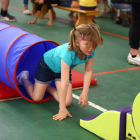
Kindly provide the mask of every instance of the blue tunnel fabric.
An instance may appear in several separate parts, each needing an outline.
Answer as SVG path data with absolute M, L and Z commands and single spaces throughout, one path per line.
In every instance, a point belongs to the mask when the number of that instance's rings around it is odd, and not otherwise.
M 0 22 L 0 30 L 9 26 L 11 26 L 9 24 L 2 22 Z
M 10 46 L 16 38 L 17 38 L 21 35 L 25 33 L 25 31 L 23 29 L 15 27 L 10 27 L 9 25 L 9 27 L 4 29 L 0 31 L 0 54 L 1 58 L 4 58 L 0 60 L 0 68 L 1 70 L 0 79 L 2 79 L 2 82 L 9 86 L 9 87 L 13 88 L 13 87 L 8 80 L 6 75 L 5 66 L 5 61 L 7 53 L 8 50 Z M 15 60 L 16 61 L 11 61 L 13 65 L 13 62 L 17 61 Z M 11 71 L 13 71 L 13 67 L 12 70 L 10 67 Z M 10 58 L 11 57 L 10 59 L 12 59 L 11 54 Z M 15 52 L 16 51 L 12 52 L 15 53 Z M 2 75 L 3 78 L 1 78 Z
M 21 96 L 29 101 L 33 102 L 31 98 L 28 95 L 22 86 L 17 86 L 16 77 L 20 72 L 24 70 L 28 70 L 29 72 L 29 79 L 33 84 L 34 82 L 34 78 L 35 76 L 38 63 L 43 54 L 53 48 L 57 47 L 58 45 L 57 43 L 52 41 L 48 41 L 34 34 L 29 33 L 20 28 L 12 26 L 8 26 L 10 25 L 0 22 L 0 72 L 0 81 L 1 81 L 10 87 L 17 90 Z M 51 96 L 50 95 L 46 94 L 43 100 L 47 100 L 45 99 Z M 55 85 L 52 81 L 51 85 L 55 87 Z

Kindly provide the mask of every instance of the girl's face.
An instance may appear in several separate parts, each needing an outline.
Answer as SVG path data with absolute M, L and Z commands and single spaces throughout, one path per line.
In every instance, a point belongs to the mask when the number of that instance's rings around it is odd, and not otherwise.
M 40 5 L 43 4 L 44 4 L 44 0 L 35 0 L 35 3 Z
M 80 42 L 76 41 L 76 46 L 79 46 L 80 50 L 86 55 L 91 55 L 94 50 L 92 44 L 92 43 L 87 40 L 81 40 Z

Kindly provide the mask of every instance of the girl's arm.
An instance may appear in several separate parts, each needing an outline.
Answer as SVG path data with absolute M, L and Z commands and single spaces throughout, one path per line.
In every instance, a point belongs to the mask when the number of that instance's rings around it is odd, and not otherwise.
M 29 21 L 28 24 L 34 24 L 38 18 L 41 12 L 41 11 L 38 10 L 36 13 L 35 17 L 33 21 Z
M 59 113 L 53 116 L 53 119 L 56 120 L 62 120 L 66 118 L 67 116 L 72 117 L 66 108 L 66 97 L 68 89 L 69 83 L 69 76 L 70 66 L 68 66 L 61 58 L 61 91 L 59 93 Z
M 92 75 L 93 60 L 93 58 L 89 59 L 85 64 L 84 80 L 84 83 L 83 90 L 80 96 L 79 101 L 79 105 L 81 102 L 82 100 L 82 104 L 81 108 L 83 108 L 83 107 L 88 105 L 88 94 L 91 81 Z
M 69 74 L 70 68 L 61 58 L 61 90 L 60 97 L 59 108 L 61 109 L 66 108 L 66 96 L 69 84 Z

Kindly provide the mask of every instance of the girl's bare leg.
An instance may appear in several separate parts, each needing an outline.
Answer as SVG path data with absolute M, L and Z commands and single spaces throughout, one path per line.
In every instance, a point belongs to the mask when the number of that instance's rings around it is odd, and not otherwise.
M 72 1 L 71 8 L 79 8 L 80 6 L 79 5 L 79 1 Z M 74 12 L 71 13 L 71 11 L 68 16 L 72 19 L 71 20 L 75 21 L 76 22 L 77 22 L 78 16 L 78 14 L 75 15 L 77 16 L 73 16 L 73 14 Z
M 46 92 L 48 92 L 50 94 L 59 102 L 59 99 L 57 89 L 51 86 L 48 86 L 46 90 Z
M 48 24 L 47 22 L 48 26 L 52 26 L 53 24 L 53 18 L 52 9 L 50 9 L 48 10 L 49 16 L 49 21 Z
M 80 6 L 79 5 L 79 1 L 72 1 L 71 8 L 79 8 Z
M 67 107 L 71 105 L 72 101 L 72 84 L 69 83 L 69 85 L 66 97 L 66 105 Z M 58 98 L 59 100 L 59 96 L 61 91 L 61 82 L 59 81 L 55 81 L 55 83 L 57 91 Z
M 73 20 L 74 16 L 73 15 L 74 12 L 71 11 L 68 15 L 71 20 Z
M 77 22 L 78 18 L 78 14 L 77 14 L 73 17 L 73 21 Z
M 22 79 L 22 84 L 23 82 L 24 87 L 28 94 L 31 98 L 33 101 L 38 102 L 42 100 L 45 94 L 48 84 L 42 84 L 35 82 L 34 86 L 30 81 L 26 79 Z
M 42 84 L 35 82 L 34 86 L 30 81 L 26 79 L 22 79 L 22 84 L 23 82 L 24 87 L 28 94 L 31 98 L 33 101 L 38 102 L 42 100 L 45 94 L 45 92 L 46 92 L 50 93 L 59 103 L 59 94 L 61 91 L 61 83 L 60 81 L 56 81 L 55 84 L 56 84 L 56 88 L 49 86 L 47 85 L 49 84 Z M 70 106 L 72 102 L 72 84 L 69 84 L 69 85 L 66 97 L 66 106 Z
M 24 6 L 24 11 L 27 10 L 28 10 L 28 6 Z
M 31 15 L 31 13 L 28 9 L 28 6 L 25 5 L 24 8 L 24 12 L 22 12 L 26 15 Z

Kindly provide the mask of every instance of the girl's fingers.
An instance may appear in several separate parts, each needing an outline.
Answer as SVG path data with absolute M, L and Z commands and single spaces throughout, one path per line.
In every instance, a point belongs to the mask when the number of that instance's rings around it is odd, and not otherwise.
M 60 118 L 59 114 L 57 114 L 53 116 L 54 121 L 55 120 L 58 120 Z
M 70 117 L 74 117 L 69 113 L 68 116 Z
M 56 120 L 61 120 L 65 118 L 65 117 L 62 116 L 58 114 L 57 114 L 53 116 L 53 119 Z
M 59 120 L 60 121 L 64 119 L 68 116 L 70 117 L 74 117 L 69 113 L 68 112 L 67 116 L 60 115 L 58 114 L 54 115 L 53 118 L 55 120 Z
M 79 98 L 79 100 L 78 104 L 81 104 L 81 98 Z
M 82 102 L 82 104 L 81 108 L 83 108 L 83 107 L 88 105 L 88 102 L 86 101 L 84 102 Z
M 57 114 L 52 117 L 55 117 L 59 114 Z
M 66 118 L 66 117 L 59 116 L 55 118 L 52 119 L 56 120 L 59 120 L 60 121 Z
M 83 102 L 81 108 L 85 107 L 84 106 L 84 103 Z
M 60 118 L 59 121 L 60 121 L 66 118 L 64 117 L 65 118 Z
M 58 120 L 60 118 L 56 116 L 57 117 L 53 117 L 54 120 Z

